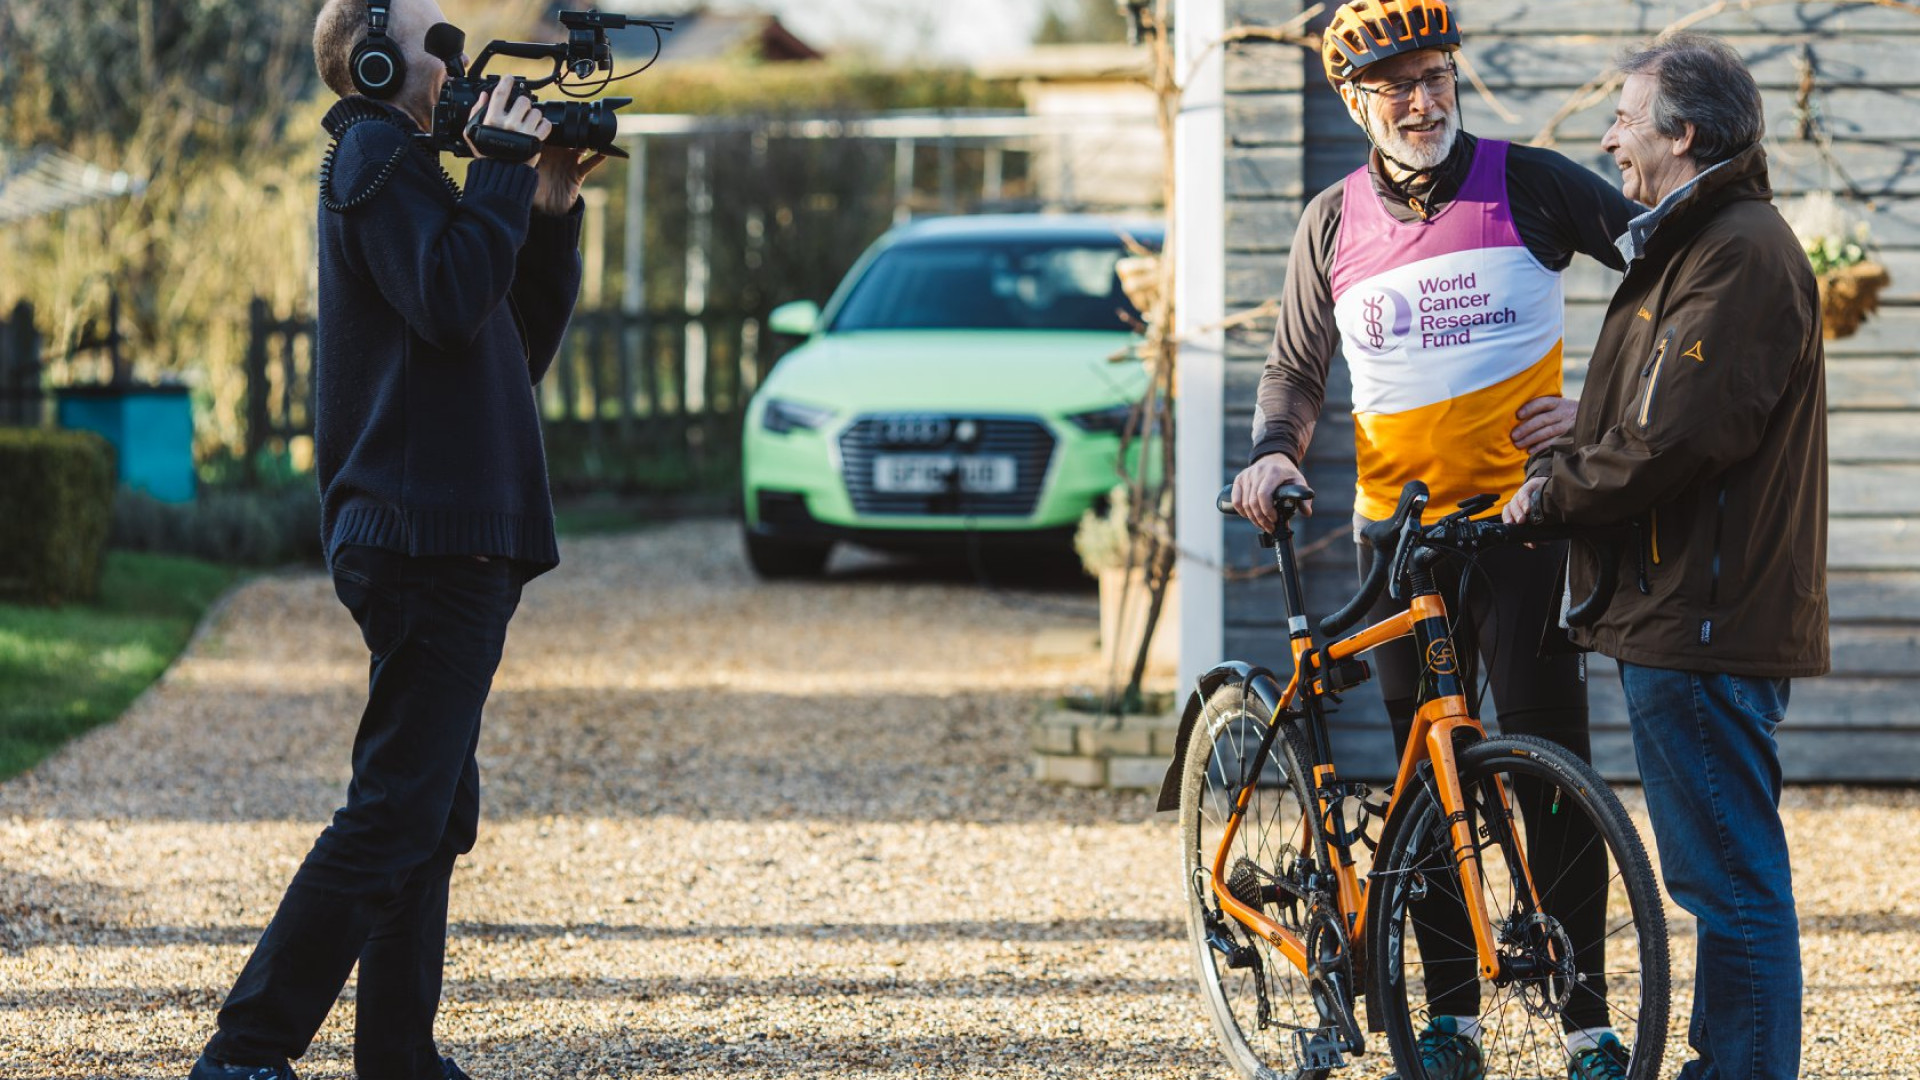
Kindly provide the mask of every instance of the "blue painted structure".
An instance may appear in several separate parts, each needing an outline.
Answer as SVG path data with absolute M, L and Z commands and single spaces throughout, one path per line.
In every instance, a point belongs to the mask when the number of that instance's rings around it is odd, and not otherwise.
M 187 387 L 176 385 L 113 385 L 68 387 L 58 391 L 57 422 L 62 428 L 98 432 L 116 448 L 117 480 L 122 486 L 145 492 L 162 501 L 180 503 L 192 501 L 197 490 L 192 453 L 193 431 L 191 403 Z

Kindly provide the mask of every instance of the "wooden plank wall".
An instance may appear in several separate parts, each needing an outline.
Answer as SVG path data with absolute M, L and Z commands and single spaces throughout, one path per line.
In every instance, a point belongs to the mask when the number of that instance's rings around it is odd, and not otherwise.
M 1733 10 L 1698 26 L 1738 48 L 1753 69 L 1766 100 L 1773 181 L 1780 199 L 1815 190 L 1836 190 L 1867 221 L 1894 280 L 1881 311 L 1857 336 L 1828 345 L 1831 474 L 1830 593 L 1833 611 L 1834 675 L 1795 683 L 1788 722 L 1778 732 L 1786 775 L 1794 780 L 1920 781 L 1920 62 L 1920 16 L 1879 7 L 1796 2 Z M 1366 142 L 1320 74 L 1318 59 L 1296 46 L 1245 42 L 1229 48 L 1226 166 L 1228 311 L 1242 310 L 1278 293 L 1302 202 L 1362 162 Z M 1466 50 L 1499 106 L 1462 84 L 1463 124 L 1476 135 L 1530 141 L 1578 88 L 1622 51 L 1701 7 L 1690 0 L 1460 0 L 1455 7 L 1467 37 Z M 1309 608 L 1318 616 L 1342 602 L 1355 587 L 1354 553 L 1345 533 L 1352 506 L 1353 448 L 1345 365 L 1336 361 L 1337 376 L 1306 464 L 1319 511 L 1297 542 L 1315 551 L 1307 561 Z M 1225 523 L 1229 570 L 1225 601 L 1227 654 L 1285 667 L 1282 600 L 1274 575 L 1236 581 L 1239 572 L 1271 566 L 1247 525 Z M 1245 463 L 1254 394 L 1271 329 L 1268 323 L 1229 340 L 1225 479 Z M 1617 275 L 1581 257 L 1568 272 L 1567 392 L 1575 395 Z M 1351 696 L 1334 721 L 1336 746 L 1344 770 L 1379 776 L 1391 767 L 1391 746 L 1372 686 Z M 1635 767 L 1613 664 L 1594 656 L 1590 679 L 1598 763 L 1610 777 L 1632 778 Z M 1565 119 L 1557 148 L 1613 180 L 1618 172 L 1597 145 L 1614 109 L 1611 97 Z M 1228 24 L 1278 25 L 1304 6 L 1296 0 L 1228 0 Z M 1816 89 L 1803 103 L 1797 91 L 1810 62 Z M 1831 142 L 1804 137 L 1810 120 Z

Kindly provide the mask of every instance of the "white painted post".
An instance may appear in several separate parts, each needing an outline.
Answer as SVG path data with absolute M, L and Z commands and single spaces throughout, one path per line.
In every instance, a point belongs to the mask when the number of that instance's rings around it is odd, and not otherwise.
M 685 330 L 684 347 L 685 372 L 684 411 L 689 415 L 705 411 L 705 385 L 708 360 L 707 328 L 702 318 L 705 312 L 711 273 L 709 254 L 713 238 L 712 217 L 714 207 L 709 175 L 709 161 L 705 145 L 698 136 L 688 139 L 687 195 L 689 214 L 689 236 L 686 258 L 684 309 L 688 317 Z
M 633 136 L 627 171 L 623 251 L 623 287 L 621 300 L 623 345 L 620 356 L 628 368 L 629 399 L 623 403 L 623 415 L 633 415 L 636 411 L 635 397 L 638 387 L 648 385 L 639 372 L 653 360 L 645 353 L 640 322 L 645 303 L 644 281 L 645 267 L 645 191 L 648 140 L 645 134 Z M 658 413 L 658 401 L 650 399 L 646 403 L 649 416 Z
M 913 191 L 915 140 L 910 137 L 900 137 L 895 142 L 894 209 L 893 221 L 895 225 L 905 224 L 912 218 L 910 203 Z
M 1224 0 L 1174 0 L 1176 70 L 1191 74 L 1176 123 L 1175 154 L 1175 198 L 1169 242 L 1176 260 L 1176 330 L 1181 339 L 1176 386 L 1176 538 L 1181 553 L 1177 566 L 1181 595 L 1178 668 L 1184 690 L 1221 656 L 1224 649 L 1223 581 L 1218 568 L 1224 563 L 1223 521 L 1214 504 L 1223 473 L 1224 330 L 1198 330 L 1219 324 L 1225 317 L 1224 276 L 1225 220 L 1223 50 L 1210 47 L 1225 31 Z
M 639 315 L 644 305 L 644 256 L 645 184 L 648 140 L 644 134 L 633 137 L 626 181 L 626 201 L 624 226 L 622 311 L 629 316 Z
M 597 317 L 601 314 L 605 277 L 607 191 L 603 188 L 589 186 L 580 191 L 583 204 L 581 305 Z M 605 383 L 598 376 L 602 355 L 599 351 L 605 340 L 596 332 L 589 339 L 586 348 L 586 395 L 592 402 L 592 416 L 599 417 L 604 414 L 603 406 L 607 391 Z M 623 402 L 617 415 L 626 416 L 631 402 Z
M 607 190 L 599 187 L 585 187 L 581 193 L 583 204 L 583 222 L 582 237 L 583 273 L 581 299 L 589 310 L 598 311 L 602 302 L 605 280 Z
M 1056 156 L 1055 197 L 1048 209 L 1056 209 L 1063 212 L 1076 211 L 1074 189 L 1074 140 L 1071 132 L 1063 129 L 1054 136 L 1053 145 Z
M 744 412 L 746 401 L 758 384 L 758 357 L 760 350 L 760 328 L 758 320 L 744 317 L 740 323 L 737 400 L 732 405 L 737 412 Z M 766 234 L 765 210 L 763 205 L 756 203 L 747 210 L 745 225 L 745 261 L 748 274 L 756 278 L 762 273 L 765 262 Z M 764 129 L 752 133 L 749 138 L 750 168 L 755 175 L 764 175 L 768 166 L 769 138 Z

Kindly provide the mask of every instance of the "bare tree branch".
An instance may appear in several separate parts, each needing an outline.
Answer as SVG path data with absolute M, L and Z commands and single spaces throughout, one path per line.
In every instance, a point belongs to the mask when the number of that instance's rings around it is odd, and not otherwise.
M 1517 123 L 1520 117 L 1505 106 L 1481 78 L 1475 66 L 1465 52 L 1461 50 L 1455 54 L 1456 61 L 1478 94 L 1501 119 L 1508 123 Z
M 1315 3 L 1277 27 L 1256 27 L 1242 24 L 1230 28 L 1197 53 L 1184 77 L 1178 85 L 1182 87 L 1190 85 L 1199 67 L 1215 50 L 1232 43 L 1247 41 L 1263 41 L 1297 45 L 1317 53 L 1321 43 L 1320 35 L 1307 33 L 1304 27 L 1325 9 L 1324 3 Z

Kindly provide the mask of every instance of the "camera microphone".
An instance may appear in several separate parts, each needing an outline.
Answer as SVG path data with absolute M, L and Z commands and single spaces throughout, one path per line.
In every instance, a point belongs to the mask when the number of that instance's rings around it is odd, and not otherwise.
M 627 74 L 616 76 L 607 31 L 642 26 L 654 31 L 656 61 L 659 55 L 662 34 L 673 29 L 671 20 L 638 18 L 594 11 L 560 11 L 557 17 L 568 33 L 566 43 L 490 41 L 469 66 L 464 59 L 465 34 L 452 24 L 436 23 L 425 35 L 424 50 L 445 64 L 449 75 L 433 107 L 431 132 L 422 137 L 434 151 L 470 157 L 476 150 L 488 157 L 524 161 L 540 150 L 542 142 L 522 133 L 487 128 L 474 111 L 483 93 L 508 93 L 508 102 L 549 85 L 568 98 L 587 98 L 618 78 L 627 78 L 651 66 L 653 59 Z M 595 151 L 614 158 L 628 156 L 617 144 L 619 125 L 618 109 L 632 102 L 627 97 L 605 97 L 590 101 L 534 102 L 534 107 L 552 127 L 544 145 Z M 497 57 L 549 61 L 553 67 L 548 76 L 530 81 L 485 74 L 490 61 Z M 607 73 L 604 79 L 590 81 L 595 72 Z
M 451 24 L 443 22 L 431 26 L 424 37 L 424 50 L 445 64 L 450 75 L 457 78 L 465 76 L 465 66 L 463 60 L 465 40 L 464 32 Z

